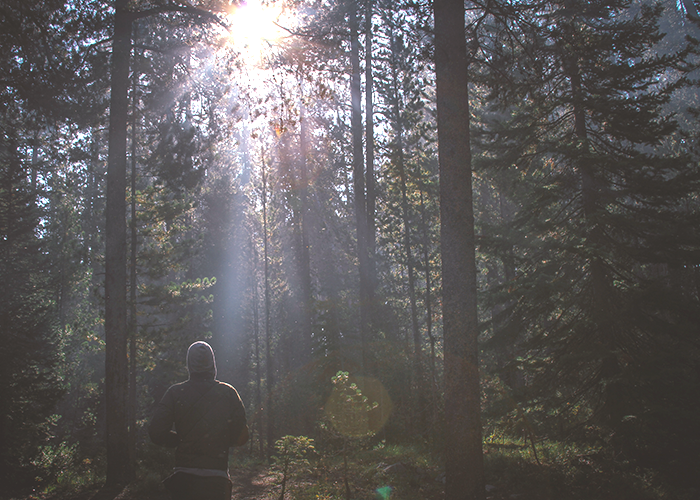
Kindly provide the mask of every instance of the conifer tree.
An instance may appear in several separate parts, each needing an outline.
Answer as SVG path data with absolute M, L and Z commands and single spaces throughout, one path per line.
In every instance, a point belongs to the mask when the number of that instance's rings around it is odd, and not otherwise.
M 37 237 L 41 212 L 36 203 L 36 194 L 31 184 L 17 131 L 18 124 L 4 115 L 10 103 L 6 102 L 0 120 L 0 235 L 0 279 L 3 285 L 0 295 L 0 330 L 4 333 L 0 351 L 0 369 L 4 382 L 0 393 L 3 403 L 0 413 L 0 465 L 2 469 L 0 477 L 5 485 L 11 486 L 26 478 L 27 468 L 36 454 L 38 446 L 48 438 L 47 419 L 61 394 L 60 381 L 55 370 L 58 361 L 57 338 L 55 327 L 56 302 L 52 292 L 51 279 L 45 248 L 46 242 Z
M 420 42 L 407 13 L 393 11 L 394 4 L 381 4 L 381 22 L 377 29 L 377 60 L 384 71 L 378 72 L 375 84 L 378 96 L 376 115 L 389 128 L 378 142 L 383 153 L 383 162 L 379 186 L 382 194 L 380 215 L 383 229 L 381 254 L 389 267 L 402 269 L 385 277 L 388 298 L 396 308 L 407 310 L 405 330 L 410 333 L 411 354 L 407 353 L 412 365 L 409 382 L 413 396 L 411 426 L 419 432 L 425 431 L 425 388 L 422 324 L 423 315 L 419 308 L 421 282 L 419 249 L 420 203 L 420 189 L 425 182 L 424 161 L 430 154 L 431 136 L 424 89 L 431 81 L 420 54 Z M 430 243 L 424 240 L 424 250 L 430 252 Z
M 469 132 L 470 115 L 467 71 L 468 55 L 464 26 L 465 13 L 463 1 L 437 0 L 433 3 L 435 36 L 435 59 L 438 137 L 439 145 L 441 231 L 440 235 L 442 262 L 443 310 L 445 372 L 445 423 L 451 434 L 445 445 L 446 475 L 445 494 L 446 499 L 466 498 L 476 500 L 485 498 L 479 378 L 478 332 L 475 248 L 472 194 L 472 171 Z
M 669 148 L 677 125 L 662 109 L 676 89 L 684 85 L 687 51 L 665 54 L 653 50 L 663 36 L 658 30 L 660 7 L 642 4 L 636 11 L 630 1 L 596 2 L 550 2 L 531 11 L 527 21 L 509 28 L 522 30 L 519 45 L 494 44 L 490 53 L 491 103 L 484 164 L 509 185 L 511 199 L 522 207 L 493 234 L 485 226 L 484 247 L 514 262 L 515 277 L 497 289 L 505 309 L 503 321 L 497 321 L 496 339 L 523 339 L 523 364 L 533 376 L 528 392 L 533 401 L 555 411 L 562 428 L 575 428 L 581 422 L 594 422 L 623 436 L 631 417 L 646 427 L 657 421 L 658 392 L 640 389 L 659 380 L 652 370 L 655 355 L 693 348 L 687 333 L 688 321 L 699 313 L 693 299 L 669 287 L 671 274 L 697 262 L 700 245 L 694 201 L 700 179 L 697 167 L 682 148 Z
M 128 94 L 130 76 L 133 26 L 136 20 L 161 15 L 182 15 L 211 22 L 221 22 L 212 11 L 189 5 L 171 4 L 138 7 L 124 0 L 114 0 L 109 127 L 106 206 L 105 300 L 106 379 L 105 384 L 107 407 L 107 484 L 111 487 L 122 486 L 134 478 L 134 465 L 130 460 L 128 446 L 128 394 L 126 268 L 126 173 L 127 151 Z M 177 132 L 183 132 L 171 121 L 164 124 L 165 128 L 174 127 Z M 206 6 L 215 9 L 222 7 L 216 1 Z M 177 160 L 178 151 L 163 153 L 175 155 L 170 159 Z M 190 131 L 184 132 L 185 139 Z
M 85 32 L 98 37 L 104 28 L 103 17 L 80 1 L 68 4 L 64 2 L 9 1 L 3 4 L 0 20 L 0 68 L 4 76 L 0 93 L 0 253 L 0 278 L 3 284 L 0 318 L 3 343 L 0 354 L 4 380 L 2 414 L 0 418 L 0 452 L 3 472 L 0 481 L 7 488 L 37 475 L 30 464 L 37 463 L 39 446 L 46 446 L 58 426 L 70 425 L 50 417 L 62 395 L 67 371 L 64 363 L 56 364 L 72 345 L 68 323 L 78 325 L 76 310 L 82 305 L 75 292 L 85 268 L 80 239 L 81 215 L 71 203 L 81 203 L 82 190 L 81 141 L 76 136 L 90 137 L 87 128 L 101 111 L 101 99 L 95 97 L 105 89 L 99 83 L 106 58 L 97 51 L 87 49 L 95 41 L 85 42 Z M 90 103 L 81 107 L 81 97 Z

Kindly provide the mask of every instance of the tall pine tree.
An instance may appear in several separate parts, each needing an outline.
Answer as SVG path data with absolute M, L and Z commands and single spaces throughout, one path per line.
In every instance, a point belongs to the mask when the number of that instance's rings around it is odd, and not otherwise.
M 675 273 L 688 274 L 697 261 L 700 247 L 695 199 L 700 178 L 697 166 L 673 141 L 676 122 L 662 111 L 674 91 L 683 84 L 687 52 L 656 53 L 654 47 L 664 36 L 657 30 L 661 8 L 626 1 L 600 2 L 565 1 L 542 4 L 517 26 L 522 35 L 520 44 L 492 44 L 490 55 L 491 95 L 490 122 L 483 164 L 516 187 L 509 194 L 520 208 L 506 227 L 484 232 L 485 248 L 515 262 L 515 277 L 497 289 L 505 316 L 499 320 L 494 342 L 524 341 L 522 364 L 532 374 L 529 401 L 555 411 L 561 428 L 583 428 L 576 425 L 586 421 L 616 432 L 617 446 L 640 457 L 645 454 L 631 438 L 633 432 L 659 433 L 669 438 L 688 413 L 662 411 L 663 404 L 680 405 L 673 385 L 684 378 L 683 387 L 697 389 L 698 376 L 684 377 L 681 370 L 660 369 L 659 359 L 687 359 L 691 375 L 698 361 L 691 361 L 693 322 L 698 313 L 696 296 L 672 285 Z M 655 445 L 670 451 L 669 447 L 656 440 Z

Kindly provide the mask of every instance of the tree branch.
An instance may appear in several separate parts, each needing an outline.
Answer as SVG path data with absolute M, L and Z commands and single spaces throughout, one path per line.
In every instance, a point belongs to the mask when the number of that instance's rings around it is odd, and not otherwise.
M 217 24 L 228 30 L 230 27 L 217 15 L 209 11 L 191 6 L 187 5 L 179 5 L 169 4 L 137 12 L 131 13 L 132 20 L 136 20 L 168 12 L 179 12 L 193 15 Z

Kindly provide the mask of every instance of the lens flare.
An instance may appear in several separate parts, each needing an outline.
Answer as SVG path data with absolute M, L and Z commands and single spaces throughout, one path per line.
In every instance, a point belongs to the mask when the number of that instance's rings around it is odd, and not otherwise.
M 391 399 L 383 384 L 379 380 L 369 377 L 359 377 L 349 377 L 348 384 L 343 388 L 335 386 L 325 406 L 325 414 L 335 431 L 347 437 L 356 438 L 374 435 L 382 428 L 388 419 L 393 407 Z M 352 393 L 348 394 L 349 387 L 353 391 L 358 391 L 365 398 L 365 403 L 358 403 L 359 399 L 353 397 Z
M 386 486 L 378 488 L 375 490 L 376 494 L 376 498 L 379 500 L 387 500 L 391 497 L 392 487 L 390 486 Z

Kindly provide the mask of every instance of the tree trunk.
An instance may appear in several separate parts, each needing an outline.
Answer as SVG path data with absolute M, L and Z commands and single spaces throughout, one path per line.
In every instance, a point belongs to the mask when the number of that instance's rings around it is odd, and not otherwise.
M 404 232 L 403 238 L 408 282 L 409 302 L 411 322 L 411 329 L 413 344 L 413 370 L 412 375 L 413 381 L 413 391 L 415 398 L 414 411 L 420 412 L 419 403 L 423 398 L 421 397 L 423 376 L 422 369 L 422 343 L 418 319 L 415 284 L 415 269 L 412 248 L 412 230 L 410 218 L 410 209 L 407 190 L 407 177 L 405 161 L 403 133 L 404 129 L 399 89 L 399 76 L 396 64 L 392 64 L 391 72 L 392 84 L 392 94 L 391 98 L 394 117 L 394 124 L 395 146 L 394 156 L 399 174 L 399 178 L 401 194 L 401 215 Z M 390 42 L 393 62 L 399 57 L 396 39 L 392 33 Z M 424 427 L 417 422 L 418 428 L 422 431 Z
M 581 147 L 582 155 L 578 158 L 576 167 L 580 178 L 583 209 L 583 216 L 590 229 L 587 236 L 590 248 L 594 249 L 603 244 L 604 234 L 600 224 L 596 219 L 598 210 L 599 184 L 594 177 L 593 166 L 587 156 L 589 149 L 586 121 L 586 112 L 582 105 L 582 83 L 577 59 L 572 56 L 564 57 L 564 70 L 571 82 L 572 102 L 574 121 L 574 134 Z M 593 287 L 594 307 L 594 317 L 600 329 L 606 328 L 608 316 L 607 310 L 612 299 L 608 285 L 609 281 L 605 270 L 605 266 L 600 256 L 594 254 L 590 259 L 590 270 Z M 612 340 L 612 335 L 604 335 L 605 340 Z
M 410 218 L 410 208 L 407 190 L 407 177 L 404 147 L 404 126 L 399 88 L 399 73 L 397 67 L 398 60 L 400 56 L 396 38 L 392 31 L 390 38 L 390 47 L 392 55 L 391 73 L 391 89 L 389 98 L 393 116 L 394 148 L 392 156 L 398 173 L 401 196 L 401 219 L 403 226 L 403 244 L 405 256 L 405 263 L 408 281 L 408 290 L 411 325 L 411 335 L 413 346 L 413 369 L 410 375 L 410 380 L 412 399 L 412 409 L 411 428 L 413 433 L 421 432 L 425 429 L 421 410 L 425 396 L 422 387 L 423 376 L 422 367 L 422 347 L 417 308 L 415 278 L 415 268 L 412 247 L 412 228 Z
M 368 275 L 370 280 L 369 287 L 369 299 L 371 303 L 370 313 L 373 314 L 374 296 L 377 284 L 376 273 L 376 224 L 375 220 L 376 204 L 375 174 L 374 167 L 374 133 L 373 122 L 374 118 L 373 107 L 373 81 L 372 30 L 373 0 L 365 0 L 365 20 L 366 24 L 365 47 L 365 79 L 366 83 L 365 94 L 365 114 L 366 118 L 365 129 L 366 151 L 366 168 L 365 172 L 366 192 L 367 242 L 368 246 Z
M 471 155 L 469 143 L 469 113 L 464 4 L 462 0 L 434 0 L 435 61 L 436 73 L 439 153 L 444 346 L 445 368 L 445 424 L 450 433 L 445 449 L 446 471 L 445 500 L 462 499 L 483 499 L 485 495 L 480 412 L 480 396 L 477 341 L 478 333 L 475 251 L 472 191 Z
M 349 14 L 351 39 L 351 63 L 352 67 L 351 84 L 351 101 L 352 105 L 351 126 L 353 149 L 353 178 L 357 239 L 357 249 L 359 268 L 359 293 L 360 323 L 359 327 L 361 356 L 361 363 L 364 370 L 366 366 L 367 358 L 367 338 L 369 331 L 370 306 L 367 243 L 367 223 L 364 176 L 364 164 L 362 140 L 361 97 L 359 45 L 357 10 L 357 4 L 352 2 Z
M 303 66 L 299 66 L 300 118 L 300 198 L 301 224 L 300 275 L 302 299 L 302 337 L 300 359 L 303 366 L 311 360 L 312 347 L 311 342 L 311 328 L 312 299 L 310 259 L 310 223 L 308 193 L 309 189 L 307 157 L 308 153 L 306 111 L 304 99 L 303 72 Z
M 107 485 L 112 487 L 128 483 L 133 478 L 133 469 L 130 465 L 127 410 L 128 406 L 127 320 L 126 283 L 126 168 L 129 68 L 132 23 L 127 8 L 128 0 L 115 0 L 115 22 L 111 74 L 111 92 L 106 207 L 105 302 L 105 341 L 106 347 L 105 370 L 105 389 L 107 421 Z
M 433 321 L 432 302 L 432 285 L 430 259 L 430 246 L 431 242 L 429 237 L 426 210 L 424 199 L 424 194 L 421 187 L 420 194 L 421 226 L 425 282 L 425 288 L 426 330 L 430 345 L 430 357 L 429 361 L 430 373 L 430 388 L 432 396 L 430 399 L 431 403 L 431 422 L 433 429 L 438 419 L 438 410 L 439 406 L 436 399 L 439 394 L 439 386 L 437 382 L 436 357 L 436 339 L 434 334 L 432 325 Z
M 136 307 L 137 287 L 137 235 L 136 212 L 136 180 L 137 172 L 136 155 L 137 133 L 137 76 L 135 70 L 132 76 L 132 108 L 131 143 L 130 210 L 131 214 L 130 225 L 130 269 L 129 290 L 130 294 L 129 309 L 129 411 L 128 417 L 130 462 L 135 465 L 136 459 L 136 429 L 137 395 L 136 385 L 137 381 L 137 311 Z
M 262 379 L 260 349 L 260 326 L 258 284 L 258 269 L 259 261 L 257 244 L 253 236 L 257 230 L 251 228 L 250 244 L 253 262 L 252 270 L 250 275 L 250 287 L 252 296 L 253 314 L 253 353 L 255 361 L 255 389 L 254 412 L 251 424 L 251 434 L 258 436 L 259 457 L 264 457 L 262 430 L 260 423 L 260 410 L 262 406 Z M 250 452 L 253 453 L 254 447 L 254 440 L 251 436 L 250 443 Z
M 606 264 L 600 250 L 605 248 L 605 233 L 599 219 L 600 193 L 600 182 L 595 175 L 595 167 L 587 156 L 590 151 L 586 122 L 586 111 L 583 105 L 583 92 L 578 60 L 574 57 L 564 58 L 564 69 L 571 82 L 573 117 L 574 115 L 574 133 L 580 145 L 582 154 L 577 158 L 576 167 L 580 180 L 583 214 L 586 226 L 590 228 L 586 236 L 588 247 L 592 251 L 588 257 L 591 286 L 594 328 L 589 334 L 590 344 L 605 346 L 605 351 L 600 354 L 598 376 L 610 377 L 619 371 L 618 359 L 614 353 L 617 348 L 615 320 L 615 313 L 610 306 L 616 303 L 612 281 L 606 269 Z M 604 390 L 605 406 L 618 407 L 618 396 L 612 391 Z
M 271 354 L 271 327 L 270 322 L 271 310 L 270 312 L 271 304 L 269 277 L 268 237 L 267 224 L 267 181 L 264 156 L 263 152 L 262 167 L 262 198 L 263 218 L 264 280 L 265 320 L 265 343 L 266 365 L 266 405 L 267 415 L 266 438 L 266 450 L 267 460 L 269 461 L 273 451 L 274 441 L 274 414 L 272 406 L 273 368 Z

